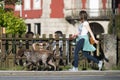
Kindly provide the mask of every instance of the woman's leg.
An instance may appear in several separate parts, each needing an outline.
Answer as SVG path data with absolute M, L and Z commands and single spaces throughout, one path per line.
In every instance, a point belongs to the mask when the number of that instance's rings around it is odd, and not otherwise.
M 86 51 L 84 51 L 82 52 L 84 56 L 88 58 L 88 59 L 93 61 L 98 64 L 99 62 L 99 60 L 93 56 L 88 53 L 90 52 Z
M 78 60 L 79 56 L 78 55 L 79 51 L 83 48 L 84 43 L 84 39 L 80 39 L 77 43 L 75 48 L 74 55 L 74 67 L 77 68 L 78 66 Z
M 86 51 L 83 51 L 83 55 L 88 58 L 88 59 L 93 61 L 98 64 L 99 70 L 103 69 L 102 68 L 103 62 L 92 56 L 88 54 L 90 52 Z

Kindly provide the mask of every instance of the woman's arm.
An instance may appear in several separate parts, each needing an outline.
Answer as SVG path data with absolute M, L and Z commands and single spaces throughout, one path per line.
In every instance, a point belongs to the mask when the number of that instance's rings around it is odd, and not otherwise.
M 94 35 L 90 27 L 89 23 L 86 25 L 85 26 L 86 28 L 90 34 L 90 35 L 93 39 L 96 44 L 99 42 L 99 41 L 95 39 Z

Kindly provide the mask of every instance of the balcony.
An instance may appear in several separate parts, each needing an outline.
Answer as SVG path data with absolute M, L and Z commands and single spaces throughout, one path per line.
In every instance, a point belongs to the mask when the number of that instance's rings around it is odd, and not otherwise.
M 99 9 L 86 9 L 86 10 L 88 14 L 88 19 L 91 20 L 109 20 L 112 15 L 112 9 L 111 10 L 110 8 L 105 10 L 101 9 L 97 10 Z M 83 10 L 81 9 L 69 9 L 69 12 L 71 12 L 71 16 L 67 16 L 66 19 L 67 21 L 67 19 L 70 20 L 79 20 L 79 11 Z

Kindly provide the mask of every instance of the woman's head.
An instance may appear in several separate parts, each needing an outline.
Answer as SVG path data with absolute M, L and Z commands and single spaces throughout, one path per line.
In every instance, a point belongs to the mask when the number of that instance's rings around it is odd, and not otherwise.
M 86 11 L 82 10 L 81 12 L 80 10 L 79 17 L 80 15 L 80 20 L 84 21 L 88 19 L 87 18 L 88 15 Z

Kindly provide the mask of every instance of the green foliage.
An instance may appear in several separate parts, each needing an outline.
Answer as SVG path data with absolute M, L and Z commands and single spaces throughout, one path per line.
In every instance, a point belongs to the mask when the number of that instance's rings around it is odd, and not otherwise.
M 5 0 L 0 0 L 0 2 L 3 1 Z
M 3 9 L 1 7 L 0 10 L 0 27 L 3 26 L 3 14 L 5 13 Z
M 117 28 L 115 28 L 117 36 L 118 35 L 120 35 L 120 15 L 116 15 L 115 18 L 115 27 Z M 108 29 L 109 34 L 112 34 L 113 25 L 112 24 L 112 17 L 109 24 L 109 31 Z
M 4 9 L 4 5 L 3 0 L 0 0 L 0 9 Z
M 15 16 L 14 15 L 12 12 L 5 12 L 3 10 L 1 15 L 0 13 L 0 27 L 6 27 L 6 33 L 9 34 L 21 34 L 25 33 L 26 29 L 26 26 L 23 19 L 20 18 Z
M 4 0 L 5 2 L 5 4 L 10 5 L 15 5 L 15 3 L 19 0 Z

